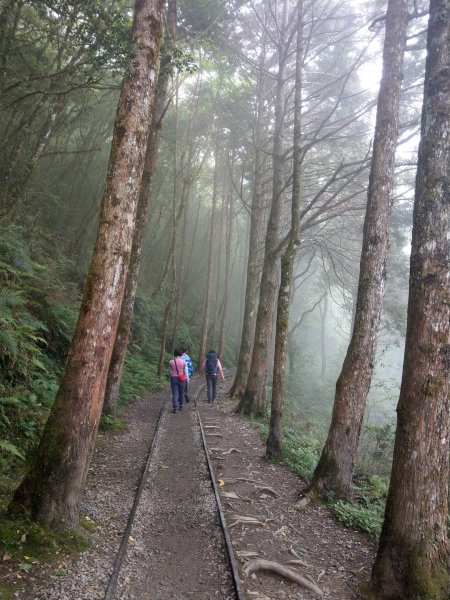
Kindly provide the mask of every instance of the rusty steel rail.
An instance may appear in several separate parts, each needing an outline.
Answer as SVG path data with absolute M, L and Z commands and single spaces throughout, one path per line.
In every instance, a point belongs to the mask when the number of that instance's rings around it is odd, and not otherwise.
M 213 490 L 219 515 L 222 533 L 224 540 L 227 558 L 232 577 L 233 584 L 236 596 L 236 600 L 246 600 L 242 589 L 237 562 L 225 518 L 220 498 L 220 495 L 211 461 L 200 413 L 196 402 L 198 394 L 206 387 L 202 386 L 197 391 L 194 398 L 194 402 L 197 413 L 206 459 L 211 481 L 211 486 Z
M 159 414 L 152 441 L 147 455 L 143 464 L 138 485 L 119 549 L 117 553 L 112 572 L 110 576 L 104 597 L 104 600 L 114 600 L 116 596 L 117 586 L 120 571 L 127 552 L 129 538 L 139 503 L 145 484 L 146 476 L 150 466 L 157 440 L 161 422 L 167 403 L 167 397 L 163 403 Z M 230 568 L 233 587 L 235 592 L 236 600 L 245 600 L 241 585 L 238 568 L 220 499 L 219 491 L 217 486 L 208 448 L 204 430 L 197 404 L 197 398 L 199 394 L 205 387 L 201 385 L 196 391 L 192 398 L 197 415 L 207 465 L 211 481 L 211 485 L 215 498 L 229 568 Z
M 116 592 L 118 579 L 123 562 L 125 558 L 128 545 L 129 538 L 136 513 L 145 484 L 146 477 L 151 461 L 156 443 L 161 422 L 167 403 L 167 396 L 162 405 L 158 418 L 153 437 L 148 453 L 144 461 L 140 476 L 138 488 L 137 488 L 130 513 L 128 518 L 127 523 L 118 552 L 117 553 L 112 572 L 105 593 L 104 600 L 114 600 Z

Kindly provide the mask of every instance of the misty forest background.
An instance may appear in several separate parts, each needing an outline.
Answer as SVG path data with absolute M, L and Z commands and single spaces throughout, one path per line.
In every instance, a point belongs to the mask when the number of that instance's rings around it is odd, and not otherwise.
M 0 509 L 5 508 L 25 469 L 27 458 L 35 447 L 57 391 L 74 327 L 96 234 L 120 86 L 127 61 L 132 12 L 129 1 L 3 0 L 0 4 L 0 384 Z M 273 137 L 279 24 L 267 1 L 182 0 L 179 4 L 177 40 L 171 61 L 170 102 L 164 116 L 161 141 L 153 182 L 133 321 L 118 407 L 167 383 L 159 364 L 162 339 L 168 360 L 175 345 L 186 344 L 197 368 L 201 339 L 208 260 L 213 259 L 207 348 L 223 349 L 223 365 L 229 368 L 237 365 L 244 307 L 255 155 L 259 151 L 263 224 L 267 221 L 271 197 Z M 359 262 L 381 65 L 384 2 L 341 2 L 337 0 L 317 0 L 305 4 L 306 46 L 303 73 L 301 243 L 295 266 L 295 289 L 290 316 L 283 460 L 308 480 L 317 464 L 330 422 L 336 382 L 349 341 L 357 291 Z M 403 355 L 409 268 L 409 248 L 425 53 L 426 18 L 418 18 L 410 24 L 410 49 L 406 52 L 385 300 L 374 375 L 367 405 L 357 469 L 357 484 L 354 502 L 329 500 L 337 515 L 345 522 L 377 534 L 380 530 L 390 468 Z M 292 176 L 294 52 L 290 50 L 286 62 L 285 88 L 282 234 L 288 231 Z M 103 429 L 114 428 L 116 420 L 108 415 L 102 421 Z M 267 435 L 267 415 L 256 422 Z M 257 246 L 262 266 L 264 237 Z M 175 222 L 175 260 L 171 260 Z M 169 314 L 167 334 L 162 330 Z

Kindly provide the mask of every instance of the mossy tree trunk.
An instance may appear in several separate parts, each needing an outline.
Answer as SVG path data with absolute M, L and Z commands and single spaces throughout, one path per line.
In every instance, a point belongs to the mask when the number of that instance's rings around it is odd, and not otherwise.
M 449 220 L 450 211 L 450 3 L 443 0 L 431 0 L 428 32 L 424 98 L 414 206 L 407 327 L 403 374 L 397 413 L 398 418 L 391 479 L 383 527 L 372 575 L 374 595 L 381 600 L 420 599 L 447 600 L 449 596 L 448 497 L 449 462 L 449 386 L 450 290 L 449 284 L 450 258 Z
M 269 356 L 271 351 L 273 339 L 273 326 L 276 295 L 278 285 L 280 229 L 284 187 L 284 165 L 285 161 L 283 143 L 285 108 L 286 101 L 285 94 L 285 76 L 288 51 L 287 28 L 287 0 L 282 4 L 282 14 L 280 20 L 279 38 L 277 51 L 278 55 L 278 65 L 275 107 L 275 117 L 272 158 L 273 164 L 272 189 L 272 199 L 269 218 L 265 240 L 265 248 L 253 347 L 246 388 L 237 408 L 237 412 L 255 416 L 264 413 L 267 404 L 266 393 L 266 387 L 269 364 Z
M 293 284 L 293 275 L 294 265 L 299 245 L 300 225 L 301 177 L 301 125 L 302 91 L 303 47 L 303 1 L 299 0 L 297 6 L 297 33 L 295 79 L 294 106 L 293 159 L 293 181 L 291 207 L 291 225 L 289 236 L 288 245 L 281 259 L 281 279 L 278 297 L 276 323 L 273 380 L 269 432 L 266 444 L 266 454 L 267 458 L 279 457 L 282 452 L 282 435 L 285 377 L 288 341 L 288 326 Z
M 115 415 L 119 398 L 120 387 L 133 315 L 141 260 L 142 246 L 148 216 L 151 193 L 151 185 L 160 143 L 162 122 L 167 109 L 169 98 L 168 89 L 171 76 L 170 61 L 176 34 L 177 12 L 177 0 L 169 0 L 167 9 L 166 28 L 166 37 L 156 89 L 155 108 L 149 132 L 136 216 L 136 226 L 134 234 L 131 254 L 120 318 L 109 368 L 103 408 L 103 413 L 107 415 Z
M 320 496 L 326 490 L 334 492 L 337 497 L 346 497 L 351 495 L 353 476 L 366 400 L 371 381 L 375 359 L 376 343 L 384 295 L 393 181 L 395 166 L 395 153 L 398 134 L 399 107 L 407 26 L 409 19 L 405 0 L 389 0 L 386 16 L 386 29 L 383 56 L 383 72 L 378 99 L 374 147 L 369 182 L 367 206 L 364 225 L 356 312 L 352 335 L 342 369 L 337 381 L 332 419 L 326 443 L 310 484 L 310 491 Z
M 161 30 L 163 0 L 137 0 L 132 31 L 132 58 L 123 82 L 115 125 L 105 190 L 103 198 L 98 235 L 89 271 L 78 321 L 70 348 L 63 378 L 40 443 L 29 470 L 16 492 L 10 506 L 10 511 L 21 513 L 54 527 L 73 526 L 78 521 L 80 497 L 94 447 L 102 407 L 109 364 L 119 319 L 134 231 L 137 202 L 142 174 L 149 123 L 152 115 Z

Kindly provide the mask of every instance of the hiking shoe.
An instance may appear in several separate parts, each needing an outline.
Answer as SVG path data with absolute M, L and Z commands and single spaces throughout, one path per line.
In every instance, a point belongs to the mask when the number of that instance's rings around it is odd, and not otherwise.
M 172 411 L 172 413 L 176 413 L 177 411 L 177 410 L 175 407 Z
M 178 409 L 180 411 L 181 411 L 183 407 L 181 404 Z
M 185 402 L 187 403 L 191 402 L 190 401 L 189 397 L 185 396 Z

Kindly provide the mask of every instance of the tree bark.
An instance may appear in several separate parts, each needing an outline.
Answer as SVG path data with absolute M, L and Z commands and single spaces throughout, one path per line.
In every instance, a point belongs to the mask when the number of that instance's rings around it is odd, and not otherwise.
M 277 306 L 273 379 L 269 432 L 266 444 L 266 457 L 270 459 L 281 456 L 282 450 L 283 414 L 286 362 L 288 342 L 288 326 L 293 284 L 293 269 L 300 241 L 301 161 L 301 135 L 302 85 L 303 53 L 303 38 L 302 34 L 303 22 L 303 0 L 298 0 L 297 9 L 297 34 L 294 99 L 293 165 L 293 180 L 291 210 L 291 226 L 289 234 L 288 246 L 281 259 L 281 278 Z
M 114 131 L 110 159 L 97 239 L 88 276 L 78 320 L 60 387 L 37 452 L 28 472 L 14 495 L 10 509 L 55 527 L 73 526 L 78 521 L 80 496 L 94 447 L 103 401 L 108 369 L 119 318 L 134 230 L 137 201 L 143 168 L 148 129 L 152 114 L 161 29 L 163 0 L 137 0 L 132 31 L 132 60 L 123 82 Z
M 389 0 L 386 15 L 386 29 L 383 56 L 383 72 L 378 99 L 374 146 L 369 182 L 367 206 L 363 234 L 363 239 L 355 320 L 351 339 L 340 375 L 337 381 L 332 419 L 326 443 L 310 484 L 310 492 L 320 495 L 326 490 L 334 492 L 337 497 L 351 496 L 352 482 L 365 406 L 374 367 L 376 343 L 384 295 L 393 181 L 395 166 L 395 153 L 398 134 L 399 106 L 408 15 L 405 0 Z
M 398 419 L 392 472 L 383 527 L 372 575 L 375 598 L 382 600 L 419 599 L 445 600 L 449 598 L 448 493 L 449 465 L 449 391 L 450 291 L 448 278 L 450 269 L 450 242 L 448 231 L 450 216 L 450 54 L 450 4 L 443 0 L 431 0 L 428 31 L 424 97 L 413 220 L 407 328 L 403 373 L 397 414 Z
M 286 39 L 287 13 L 287 2 L 285 1 L 282 9 L 281 28 L 279 33 L 280 39 L 278 46 L 278 66 L 275 109 L 275 127 L 273 143 L 273 162 L 272 201 L 266 236 L 264 260 L 261 282 L 259 300 L 251 362 L 245 392 L 238 405 L 237 412 L 253 415 L 263 414 L 266 406 L 266 386 L 269 356 L 271 349 L 273 333 L 274 309 L 278 280 L 278 249 L 281 221 L 281 213 L 284 183 L 284 170 L 283 139 L 285 104 L 285 75 L 287 55 Z
M 141 262 L 142 247 L 149 210 L 149 206 L 151 195 L 151 185 L 161 138 L 161 128 L 169 99 L 168 90 L 170 79 L 170 70 L 167 64 L 161 63 L 156 89 L 154 114 L 149 132 L 136 216 L 136 226 L 133 238 L 133 242 L 122 307 L 108 374 L 103 410 L 103 414 L 115 415 L 119 398 L 120 387 L 133 315 L 139 273 Z M 169 61 L 176 35 L 177 11 L 177 0 L 169 0 L 167 11 L 167 37 L 165 53 Z

